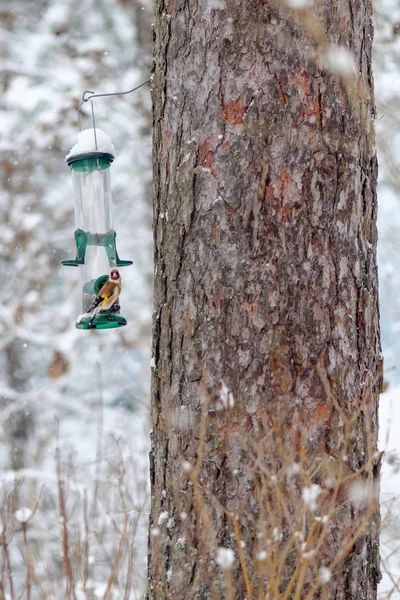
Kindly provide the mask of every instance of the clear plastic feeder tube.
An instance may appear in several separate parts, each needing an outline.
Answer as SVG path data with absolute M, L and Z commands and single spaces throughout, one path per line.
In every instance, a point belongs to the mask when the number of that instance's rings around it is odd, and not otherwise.
M 82 294 L 83 313 L 88 312 L 98 292 L 95 288 L 95 282 L 101 277 L 109 273 L 110 269 L 117 266 L 115 250 L 113 252 L 114 236 L 112 221 L 112 202 L 109 164 L 105 169 L 104 163 L 109 162 L 103 156 L 98 159 L 92 157 L 72 164 L 73 183 L 75 199 L 75 214 L 77 228 L 86 234 L 86 247 L 84 264 L 80 266 L 83 295 Z M 101 158 L 103 163 L 100 167 L 96 164 Z M 73 168 L 76 164 L 79 170 Z

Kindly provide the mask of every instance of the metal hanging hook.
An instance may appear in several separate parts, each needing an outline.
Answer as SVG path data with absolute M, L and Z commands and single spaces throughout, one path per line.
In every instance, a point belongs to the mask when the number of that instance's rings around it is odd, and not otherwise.
M 95 119 L 94 107 L 92 99 L 94 98 L 114 96 L 120 96 L 129 94 L 137 90 L 142 87 L 146 84 L 152 81 L 153 75 L 145 81 L 139 85 L 130 90 L 122 92 L 108 93 L 97 94 L 94 92 L 89 90 L 85 90 L 82 95 L 82 99 L 78 107 L 78 116 L 79 132 L 83 131 L 82 130 L 81 125 L 81 108 L 84 103 L 90 101 L 91 105 L 92 119 L 94 134 L 96 152 L 98 150 Z

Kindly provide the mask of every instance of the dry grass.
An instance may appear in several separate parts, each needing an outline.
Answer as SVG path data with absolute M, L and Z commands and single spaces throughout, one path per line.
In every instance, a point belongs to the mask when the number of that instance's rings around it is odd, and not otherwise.
M 99 440 L 97 458 L 92 467 L 93 476 L 87 480 L 87 486 L 78 483 L 83 477 L 73 453 L 66 457 L 62 453 L 57 435 L 54 475 L 32 471 L 12 471 L 3 476 L 0 499 L 0 600 L 112 600 L 116 599 L 135 600 L 141 597 L 145 576 L 145 531 L 148 499 L 146 486 L 138 480 L 136 462 L 125 450 L 120 439 Z M 86 477 L 89 465 L 84 465 Z

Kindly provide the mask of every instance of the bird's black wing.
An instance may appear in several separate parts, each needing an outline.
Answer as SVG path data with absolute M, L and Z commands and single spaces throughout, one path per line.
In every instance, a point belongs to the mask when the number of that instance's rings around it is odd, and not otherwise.
M 108 294 L 104 296 L 98 295 L 93 302 L 88 312 L 91 312 L 103 302 L 107 300 L 110 296 L 112 294 Z

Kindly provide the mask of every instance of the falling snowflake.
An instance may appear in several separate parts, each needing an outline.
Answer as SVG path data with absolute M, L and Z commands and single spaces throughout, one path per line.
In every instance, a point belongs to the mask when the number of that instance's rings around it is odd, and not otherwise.
M 219 392 L 219 401 L 216 406 L 217 411 L 225 410 L 233 408 L 235 404 L 233 394 L 226 385 L 224 381 L 222 381 L 221 388 Z
M 233 550 L 229 548 L 225 548 L 219 547 L 217 553 L 216 560 L 217 564 L 221 567 L 222 570 L 228 570 L 232 569 L 234 563 L 235 557 Z
M 32 516 L 32 510 L 26 507 L 23 507 L 15 512 L 15 519 L 21 523 L 27 523 Z
M 331 576 L 331 571 L 326 567 L 321 567 L 319 570 L 319 580 L 322 581 L 320 582 L 325 584 L 327 583 L 331 580 L 332 574 Z
M 310 511 L 315 511 L 317 507 L 316 501 L 321 492 L 320 485 L 314 484 L 309 487 L 303 489 L 302 494 L 302 498 L 305 504 Z
M 333 73 L 343 77 L 354 77 L 356 73 L 356 69 L 353 56 L 347 47 L 333 44 L 327 50 L 323 58 L 325 68 Z

